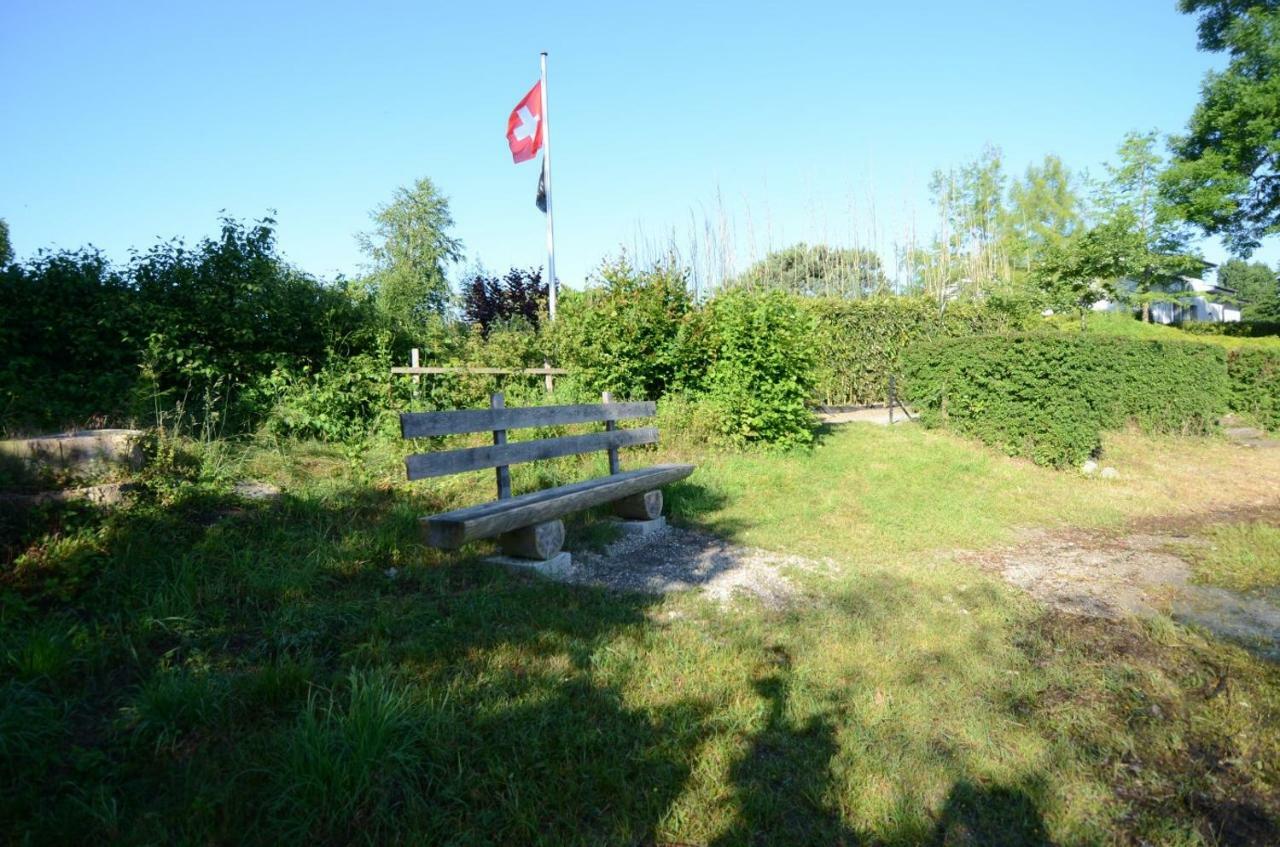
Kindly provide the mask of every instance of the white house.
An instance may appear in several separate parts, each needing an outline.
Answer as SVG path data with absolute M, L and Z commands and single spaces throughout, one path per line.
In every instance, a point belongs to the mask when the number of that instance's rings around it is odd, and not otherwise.
M 1235 290 L 1218 286 L 1199 278 L 1183 276 L 1158 286 L 1158 290 L 1181 294 L 1178 298 L 1165 302 L 1153 302 L 1150 307 L 1151 322 L 1163 324 L 1194 321 L 1217 322 L 1237 322 L 1241 320 L 1240 307 L 1234 303 Z M 1134 307 L 1120 302 L 1101 300 L 1094 304 L 1093 311 L 1132 312 Z M 1137 286 L 1132 279 L 1120 280 L 1117 288 L 1124 293 L 1132 293 Z

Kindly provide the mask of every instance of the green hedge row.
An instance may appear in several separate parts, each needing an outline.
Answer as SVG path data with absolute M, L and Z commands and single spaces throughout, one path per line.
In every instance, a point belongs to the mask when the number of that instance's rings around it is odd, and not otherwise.
M 1280 322 L 1266 321 L 1213 322 L 1205 321 L 1189 321 L 1178 325 L 1179 329 L 1194 335 L 1223 336 L 1237 338 L 1263 338 L 1280 336 Z
M 1269 430 L 1280 431 L 1280 351 L 1270 349 L 1238 348 L 1227 352 L 1227 371 L 1230 387 L 1230 408 L 1234 411 L 1246 414 Z
M 814 400 L 821 405 L 855 405 L 886 402 L 889 376 L 897 371 L 902 352 L 914 342 L 939 337 L 957 337 L 1006 331 L 1020 328 L 1023 317 L 1018 311 L 990 301 L 949 303 L 944 311 L 931 297 L 886 296 L 854 300 L 837 297 L 815 297 L 797 298 L 815 321 L 814 339 L 817 347 Z
M 1226 351 L 1216 346 L 1191 342 L 1147 340 L 1095 335 L 1068 336 L 1044 333 L 943 339 L 913 345 L 903 357 L 903 390 L 927 425 L 946 425 L 1016 455 L 1027 456 L 1037 463 L 1061 467 L 1078 464 L 1096 453 L 1101 444 L 1101 433 L 1132 423 L 1153 432 L 1204 433 L 1229 402 Z

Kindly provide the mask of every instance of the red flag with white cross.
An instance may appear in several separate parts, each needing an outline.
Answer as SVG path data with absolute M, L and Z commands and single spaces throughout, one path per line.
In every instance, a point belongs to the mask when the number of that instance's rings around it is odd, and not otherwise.
M 507 134 L 508 143 L 515 163 L 520 163 L 534 158 L 543 145 L 543 124 L 541 90 L 541 82 L 537 82 L 532 88 L 518 103 L 509 116 Z

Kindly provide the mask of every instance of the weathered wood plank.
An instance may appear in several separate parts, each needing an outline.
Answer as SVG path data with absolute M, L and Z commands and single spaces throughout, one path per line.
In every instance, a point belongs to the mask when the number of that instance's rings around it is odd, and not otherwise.
M 499 500 L 511 497 L 510 471 L 508 465 L 503 464 L 496 467 L 497 496 Z M 501 429 L 493 431 L 493 445 L 507 445 L 507 433 L 505 429 Z M 491 409 L 502 409 L 505 405 L 504 395 L 499 392 L 490 396 Z
M 489 374 L 498 375 L 505 374 L 552 375 L 566 375 L 570 372 L 565 369 L 548 367 L 515 369 L 486 367 L 412 366 L 395 366 L 390 369 L 391 374 L 411 374 L 415 375 L 426 374 Z
M 691 465 L 661 465 L 531 493 L 420 519 L 426 541 L 430 546 L 453 549 L 478 538 L 487 538 L 527 526 L 547 522 L 571 513 L 655 489 L 687 477 L 695 468 Z
M 639 428 L 535 440 L 480 447 L 411 455 L 405 461 L 408 480 L 414 480 L 481 469 L 604 450 L 610 448 L 655 443 L 658 439 L 658 430 L 653 427 Z
M 630 419 L 655 416 L 656 404 L 650 401 L 602 404 L 586 404 L 495 409 L 477 409 L 407 413 L 401 415 L 402 436 L 407 439 L 476 432 Z
M 618 449 L 615 447 L 607 450 L 608 458 L 609 471 L 611 475 L 617 475 L 620 471 L 620 463 Z M 612 419 L 605 421 L 606 431 L 615 431 L 617 428 L 617 421 Z M 602 393 L 602 403 L 607 406 L 612 403 L 612 394 L 607 391 Z

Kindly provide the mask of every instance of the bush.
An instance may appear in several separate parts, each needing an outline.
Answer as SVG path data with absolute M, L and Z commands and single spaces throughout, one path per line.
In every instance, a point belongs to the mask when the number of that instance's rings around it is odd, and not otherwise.
M 601 285 L 583 292 L 564 290 L 557 319 L 553 326 L 554 346 L 560 365 L 571 370 L 594 393 L 610 391 L 620 399 L 656 399 L 673 390 L 688 387 L 691 379 L 702 371 L 686 340 L 688 322 L 694 307 L 684 272 L 664 265 L 638 273 L 623 259 L 605 265 L 600 272 Z
M 380 424 L 391 418 L 396 409 L 406 407 L 410 390 L 409 378 L 390 375 L 391 359 L 384 353 L 380 355 L 360 354 L 350 357 L 334 357 L 318 371 L 297 373 L 278 369 L 258 387 L 260 392 L 274 395 L 275 401 L 266 423 L 267 430 L 278 435 L 335 442 L 357 443 L 375 432 Z
M 128 416 L 135 407 L 141 347 L 126 340 L 138 327 L 138 309 L 127 277 L 116 270 L 95 250 L 41 255 L 24 265 L 12 264 L 0 271 L 0 429 L 41 428 L 80 424 L 95 418 L 118 419 Z
M 1230 408 L 1234 411 L 1249 415 L 1269 430 L 1280 431 L 1280 350 L 1239 348 L 1227 351 L 1227 370 L 1230 392 Z
M 945 425 L 1043 465 L 1062 467 L 1077 464 L 1100 450 L 1102 432 L 1133 423 L 1151 432 L 1201 433 L 1208 431 L 1229 400 L 1225 352 L 1218 347 L 1190 342 L 1146 340 L 1096 335 L 1063 335 L 1046 333 L 947 339 L 915 344 L 903 358 L 903 392 L 917 408 L 925 425 Z
M 716 297 L 706 305 L 705 316 L 706 340 L 710 363 L 705 379 L 708 402 L 716 411 L 723 441 L 736 446 L 759 444 L 786 448 L 810 444 L 813 438 L 815 420 L 807 405 L 813 392 L 816 355 L 813 317 L 801 307 L 797 297 L 777 291 L 761 294 L 733 291 Z
M 836 297 L 806 298 L 800 302 L 816 321 L 817 368 L 814 400 L 823 405 L 886 403 L 889 376 L 898 369 L 902 351 L 913 342 L 939 336 L 959 336 L 998 332 L 1015 328 L 1021 323 L 1019 314 L 986 302 L 958 302 L 949 304 L 941 312 L 936 301 L 926 297 L 881 296 L 859 300 Z
M 178 242 L 161 243 L 115 268 L 93 250 L 42 255 L 23 265 L 11 265 L 0 272 L 0 408 L 6 428 L 46 428 L 87 421 L 122 421 L 171 408 L 193 398 L 231 398 L 230 415 L 241 429 L 260 419 L 269 409 L 256 404 L 253 386 L 276 371 L 314 371 L 324 367 L 330 352 L 357 353 L 372 350 L 376 335 L 367 305 L 286 265 L 276 251 L 271 219 L 248 226 L 227 218 L 219 235 L 188 248 Z

